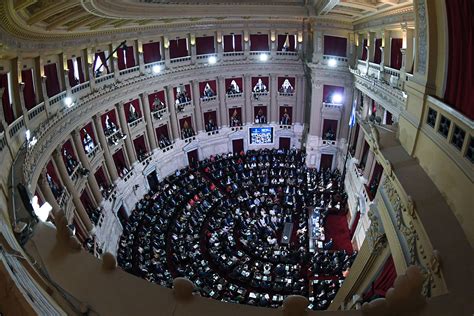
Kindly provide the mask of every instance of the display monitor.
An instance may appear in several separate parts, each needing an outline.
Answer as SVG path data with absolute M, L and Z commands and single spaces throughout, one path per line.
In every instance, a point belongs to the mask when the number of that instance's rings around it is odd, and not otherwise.
M 249 129 L 249 141 L 251 145 L 258 145 L 273 144 L 273 127 L 252 127 L 250 128 Z

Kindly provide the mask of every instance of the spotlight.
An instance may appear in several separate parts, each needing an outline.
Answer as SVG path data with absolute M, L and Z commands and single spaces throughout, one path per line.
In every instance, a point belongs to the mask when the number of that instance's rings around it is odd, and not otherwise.
M 260 61 L 265 62 L 268 60 L 268 55 L 263 53 L 259 55 L 259 57 Z
M 216 64 L 217 60 L 216 56 L 211 56 L 208 58 L 208 62 L 211 66 L 212 65 Z
M 158 65 L 154 65 L 152 68 L 152 72 L 155 74 L 157 74 L 161 72 L 161 67 Z
M 341 94 L 334 94 L 332 97 L 332 103 L 335 104 L 342 104 L 343 98 Z
M 328 66 L 331 67 L 335 67 L 337 66 L 337 62 L 336 59 L 332 58 L 328 60 Z
M 64 100 L 64 104 L 67 106 L 65 107 L 71 107 L 73 104 L 73 100 L 72 98 L 68 96 L 68 98 L 67 96 Z

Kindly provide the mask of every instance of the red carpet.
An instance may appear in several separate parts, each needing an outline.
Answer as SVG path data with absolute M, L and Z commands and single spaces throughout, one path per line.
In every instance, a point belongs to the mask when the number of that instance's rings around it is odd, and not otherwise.
M 333 250 L 345 250 L 350 253 L 353 251 L 351 242 L 350 233 L 345 215 L 329 214 L 326 219 L 325 229 L 326 237 L 326 242 L 332 238 L 334 243 L 332 249 Z

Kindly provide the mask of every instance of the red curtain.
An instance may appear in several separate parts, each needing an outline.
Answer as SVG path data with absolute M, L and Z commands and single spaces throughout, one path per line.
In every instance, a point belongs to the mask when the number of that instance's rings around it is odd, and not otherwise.
M 105 52 L 97 52 L 99 53 L 95 53 L 94 68 L 92 69 L 95 69 L 96 65 L 103 65 L 103 70 L 104 68 L 107 74 L 110 73 L 109 68 L 107 64 L 106 59 Z
M 250 35 L 250 50 L 253 51 L 270 51 L 269 46 L 268 35 L 266 34 L 252 34 L 254 35 Z
M 153 43 L 149 43 L 143 44 L 143 51 L 144 63 L 146 64 L 158 61 L 162 60 L 161 59 L 161 53 L 160 42 L 151 42 Z
M 288 79 L 294 90 L 296 90 L 295 83 L 295 78 L 293 77 L 278 77 L 278 88 L 280 89 L 282 86 L 285 80 Z
M 225 84 L 226 90 L 231 86 L 231 82 L 234 80 L 239 88 L 241 93 L 242 91 L 243 93 L 243 86 L 242 82 L 243 82 L 242 78 L 228 78 L 226 79 L 225 80 Z
M 351 239 L 353 238 L 355 231 L 357 227 L 358 223 L 360 219 L 360 215 L 361 215 L 360 211 L 357 211 L 355 217 L 355 218 L 350 229 L 350 235 Z
M 371 287 L 363 296 L 364 301 L 370 300 L 374 298 L 381 297 L 385 297 L 387 291 L 392 287 L 397 276 L 396 270 L 394 265 L 393 258 L 390 256 L 387 260 L 382 269 L 382 270 L 374 282 L 372 283 Z
M 117 49 L 118 63 L 118 68 L 119 70 L 123 70 L 124 69 L 128 67 L 126 67 L 125 58 L 125 51 L 121 47 Z
M 127 120 L 130 119 L 130 104 L 132 104 L 139 117 L 143 116 L 141 115 L 140 104 L 139 99 L 135 99 L 129 102 L 125 103 L 124 102 L 124 107 L 125 113 Z
M 50 97 L 54 96 L 60 92 L 60 87 L 56 63 L 51 63 L 53 64 L 44 65 L 44 73 L 46 77 L 46 88 L 48 97 Z
M 109 116 L 110 121 L 114 123 L 117 127 L 118 129 L 120 125 L 118 124 L 116 116 L 115 109 L 113 109 L 109 111 L 101 116 L 101 120 L 103 129 L 105 130 L 106 126 L 106 124 L 105 124 L 107 116 Z
M 0 77 L 0 88 L 4 88 L 2 98 L 3 107 L 5 122 L 6 120 L 7 124 L 11 124 L 14 120 L 14 115 L 12 106 L 10 102 L 8 86 L 8 74 L 1 74 Z
M 102 166 L 100 167 L 99 167 L 97 171 L 96 171 L 94 175 L 100 187 L 101 185 L 103 188 L 108 187 L 108 185 L 109 181 L 108 181 L 106 176 L 103 170 Z
M 81 129 L 80 133 L 82 142 L 84 139 L 85 135 L 84 128 L 86 131 L 94 142 L 95 144 L 97 143 L 95 139 L 94 131 L 93 130 L 92 123 L 90 123 L 81 128 Z
M 330 103 L 332 102 L 332 96 L 335 94 L 339 94 L 342 96 L 344 96 L 344 87 L 328 85 L 324 85 L 323 88 L 323 102 Z
M 85 81 L 84 73 L 82 64 L 82 60 L 81 57 L 77 57 L 76 60 L 78 65 L 79 81 L 80 83 L 84 83 Z
M 446 103 L 457 110 L 462 113 L 470 119 L 474 121 L 474 28 L 474 4 L 472 0 L 466 0 L 450 1 L 446 0 L 446 4 L 449 36 L 448 67 L 448 71 L 444 99 Z
M 241 123 L 242 121 L 242 116 L 241 114 L 242 112 L 240 107 L 235 107 L 237 108 L 233 108 L 229 109 L 229 126 L 232 126 L 232 117 L 234 114 L 235 111 L 236 115 L 236 116 Z
M 185 86 L 184 84 L 184 88 L 189 98 L 192 100 L 192 93 L 191 89 L 190 84 L 186 84 Z M 177 87 L 174 87 L 173 89 L 175 101 L 176 101 L 177 91 Z
M 161 126 L 157 128 L 156 129 L 156 134 L 159 141 L 161 135 L 163 135 L 169 139 L 168 127 L 166 124 Z
M 254 109 L 254 119 L 260 111 L 260 109 L 268 122 L 269 119 L 267 115 L 267 106 L 255 106 Z
M 46 167 L 46 170 L 47 172 L 51 177 L 53 181 L 56 185 L 61 186 L 62 184 L 62 182 L 60 181 L 53 164 L 52 161 L 53 160 L 50 160 Z
M 188 126 L 188 128 L 193 128 L 192 126 L 192 122 L 191 117 L 185 117 L 187 118 L 183 118 L 179 120 L 179 123 L 181 130 L 184 126 L 186 122 Z
M 170 40 L 169 43 L 170 58 L 172 59 L 177 58 L 189 56 L 187 44 L 187 40 L 188 39 L 184 38 L 182 39 Z
M 258 81 L 258 79 L 262 79 L 263 84 L 266 86 L 268 91 L 270 90 L 269 83 L 269 77 L 252 77 L 252 90 L 253 88 L 257 83 Z
M 150 109 L 153 109 L 153 105 L 155 98 L 157 98 L 166 105 L 167 104 L 165 96 L 165 94 L 164 90 L 162 90 L 157 92 L 149 94 L 148 97 Z
M 337 131 L 338 121 L 336 120 L 324 119 L 323 122 L 323 134 L 324 134 L 330 130 L 336 135 Z
M 288 43 L 286 43 L 287 47 L 286 46 L 286 51 L 295 51 L 296 46 L 295 48 L 296 43 L 295 39 L 295 35 L 288 35 L 284 34 L 286 35 L 278 35 L 277 42 L 277 51 L 282 51 L 284 46 L 287 39 L 288 37 Z
M 324 36 L 324 55 L 329 55 L 333 56 L 346 57 L 347 55 L 347 40 L 346 38 L 331 36 Z
M 66 151 L 68 155 L 69 153 L 76 161 L 77 159 L 71 143 L 70 140 L 67 140 L 63 145 L 61 150 L 61 154 L 63 157 L 63 159 L 66 165 L 67 163 L 66 157 L 64 157 L 64 151 Z
M 212 111 L 204 113 L 204 122 L 205 124 L 211 119 L 216 127 L 217 125 L 217 116 L 216 111 Z
M 372 176 L 369 183 L 369 187 L 370 189 L 373 185 L 374 186 L 373 193 L 374 197 L 379 184 L 381 177 L 383 173 L 383 166 L 381 165 L 376 161 L 375 166 L 373 171 Z
M 215 53 L 215 49 L 214 38 L 213 36 L 208 36 L 204 37 L 197 37 L 196 40 L 196 54 L 198 55 L 211 54 Z
M 242 47 L 242 35 L 238 35 L 233 34 L 229 35 L 224 35 L 224 52 L 238 52 L 243 50 Z
M 204 95 L 204 91 L 206 84 L 209 84 L 210 88 L 214 91 L 214 94 L 217 95 L 216 80 L 211 80 L 213 81 L 209 81 L 199 82 L 199 90 L 202 97 Z
M 89 196 L 89 195 L 86 190 L 83 190 L 81 195 L 80 197 L 81 203 L 82 203 L 84 207 L 87 211 L 95 209 L 94 208 L 94 207 Z
M 235 139 L 237 140 L 232 140 L 233 152 L 234 153 L 239 153 L 243 151 L 244 149 L 243 139 Z
M 126 67 L 129 68 L 135 67 L 136 64 L 135 59 L 134 47 L 132 46 L 127 46 L 125 50 L 126 62 Z
M 197 149 L 187 152 L 188 161 L 190 166 L 194 166 L 199 160 L 198 154 L 198 150 Z
M 136 154 L 137 154 L 137 157 L 140 153 L 144 153 L 148 152 L 147 148 L 145 144 L 145 140 L 144 135 L 140 135 L 142 136 L 137 137 L 133 142 Z
M 67 60 L 68 74 L 68 78 L 70 86 L 73 87 L 79 83 L 74 76 L 74 66 L 72 58 Z
M 388 125 L 392 125 L 393 123 L 392 116 L 391 112 L 387 111 L 386 116 L 386 124 Z
M 380 38 L 381 39 L 376 39 L 375 42 L 374 60 L 373 62 L 377 64 L 380 64 L 381 60 L 381 49 L 380 49 L 382 45 L 382 39 Z
M 114 161 L 118 172 L 120 173 L 125 166 L 126 168 L 125 158 L 123 153 L 123 149 L 119 149 L 116 153 L 113 154 L 113 159 Z
M 403 42 L 404 41 L 400 38 L 392 38 L 391 41 L 391 60 L 390 67 L 396 69 L 400 69 L 402 65 L 402 55 L 401 50 Z
M 367 39 L 365 39 L 363 40 L 362 49 L 361 60 L 364 60 L 364 62 L 367 58 L 367 48 L 366 50 L 367 44 Z
M 28 110 L 34 107 L 36 104 L 35 89 L 33 79 L 33 69 L 28 69 L 26 70 L 22 70 L 21 75 L 22 80 L 24 84 L 24 88 L 23 93 L 24 97 L 25 105 Z
M 288 106 L 280 106 L 280 121 L 281 121 L 286 110 L 287 115 L 288 114 L 290 119 L 288 123 L 290 126 L 293 118 L 292 113 L 292 107 Z

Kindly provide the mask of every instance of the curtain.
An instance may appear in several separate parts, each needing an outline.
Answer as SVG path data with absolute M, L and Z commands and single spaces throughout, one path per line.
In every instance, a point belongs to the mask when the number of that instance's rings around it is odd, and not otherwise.
M 73 87 L 78 84 L 78 79 L 77 81 L 74 75 L 74 64 L 72 59 L 68 59 L 67 61 L 68 73 L 68 78 L 70 86 Z
M 232 140 L 233 152 L 234 153 L 239 153 L 243 151 L 244 147 L 243 143 L 243 139 L 235 139 L 237 140 Z
M 367 39 L 364 39 L 363 42 L 362 49 L 361 60 L 364 60 L 364 62 L 367 58 L 367 48 L 366 50 L 367 44 Z
M 279 115 L 280 113 L 280 121 L 281 121 L 285 112 L 289 115 L 289 119 L 288 123 L 290 126 L 293 118 L 292 113 L 292 107 L 288 106 L 280 106 Z
M 232 34 L 230 35 L 224 35 L 224 52 L 237 52 L 242 51 L 242 35 L 238 35 Z
M 102 167 L 103 166 L 99 167 L 97 171 L 96 171 L 94 175 L 100 187 L 101 185 L 103 188 L 107 187 L 109 182 L 108 182 Z
M 388 125 L 392 125 L 393 123 L 392 116 L 391 112 L 387 111 L 386 114 L 386 124 Z
M 216 111 L 212 111 L 204 113 L 204 122 L 206 125 L 209 120 L 211 120 L 217 127 L 217 116 Z
M 7 124 L 11 124 L 14 120 L 14 115 L 12 106 L 10 102 L 9 92 L 8 85 L 9 84 L 8 79 L 8 74 L 5 73 L 0 75 L 0 88 L 4 88 L 2 98 L 4 117 Z
M 381 49 L 380 49 L 382 45 L 382 39 L 380 38 L 375 40 L 375 44 L 374 59 L 373 63 L 380 64 L 381 62 Z
M 125 50 L 126 62 L 126 68 L 130 68 L 135 67 L 136 64 L 135 59 L 134 47 L 132 46 L 127 46 Z
M 86 131 L 94 142 L 94 144 L 97 144 L 95 140 L 95 137 L 92 125 L 92 123 L 90 123 L 81 128 L 80 134 L 81 136 L 81 140 L 84 141 L 85 134 L 84 131 L 85 129 Z
M 46 88 L 48 97 L 50 97 L 54 96 L 60 92 L 60 87 L 56 63 L 54 63 L 50 64 L 44 65 L 44 73 L 46 77 Z
M 103 129 L 105 130 L 106 126 L 106 120 L 107 116 L 109 117 L 110 121 L 114 123 L 117 127 L 118 128 L 119 128 L 119 124 L 118 124 L 116 116 L 115 109 L 113 109 L 109 111 L 101 116 L 101 120 Z
M 77 57 L 76 59 L 78 68 L 79 77 L 79 81 L 80 83 L 84 83 L 85 81 L 84 73 L 82 64 L 82 60 L 81 57 Z
M 250 50 L 253 51 L 270 51 L 269 47 L 268 36 L 267 34 L 252 34 L 254 35 L 250 35 Z
M 151 42 L 153 43 L 149 43 L 143 44 L 143 51 L 144 63 L 146 64 L 162 60 L 161 59 L 160 42 Z
M 296 47 L 296 35 L 289 35 L 289 46 L 288 51 L 295 51 Z
M 153 109 L 153 105 L 155 98 L 156 98 L 165 104 L 166 107 L 167 101 L 165 97 L 165 93 L 164 90 L 162 90 L 154 93 L 150 93 L 148 96 L 148 98 L 150 109 L 151 110 Z
M 188 126 L 188 128 L 193 128 L 192 125 L 191 117 L 187 117 L 185 118 L 180 119 L 179 124 L 181 129 L 183 129 L 183 128 L 186 122 Z
M 233 79 L 239 88 L 241 93 L 242 91 L 243 93 L 243 87 L 244 89 L 242 82 L 243 81 L 242 78 L 228 78 L 226 79 L 225 80 L 225 86 L 226 90 L 230 87 Z
M 261 110 L 267 121 L 268 121 L 267 110 L 267 106 L 255 106 L 254 109 L 254 118 L 256 117 L 260 110 Z
M 396 69 L 400 69 L 402 65 L 402 55 L 401 50 L 403 42 L 404 41 L 400 38 L 392 38 L 391 41 L 391 58 L 390 67 Z
M 296 91 L 295 84 L 295 77 L 278 77 L 278 88 L 280 89 L 282 86 L 285 80 L 288 79 L 288 80 L 292 86 L 294 90 L 295 89 Z
M 323 138 L 324 140 L 324 135 L 331 129 L 335 136 L 337 132 L 338 121 L 337 120 L 325 119 L 323 121 Z
M 364 301 L 369 301 L 372 299 L 380 297 L 385 297 L 387 291 L 392 287 L 397 276 L 396 270 L 394 265 L 393 258 L 390 256 L 385 263 L 380 273 L 374 282 L 372 282 L 371 287 L 363 296 Z
M 61 150 L 61 154 L 66 165 L 67 165 L 67 161 L 65 156 L 64 158 L 64 151 L 66 151 L 68 155 L 69 153 L 76 161 L 77 159 L 71 143 L 70 140 L 67 140 L 63 145 Z
M 125 166 L 126 168 L 125 158 L 123 154 L 123 149 L 119 149 L 114 155 L 113 153 L 113 159 L 117 168 L 117 172 L 120 173 Z
M 198 55 L 211 54 L 215 53 L 215 49 L 214 38 L 213 36 L 208 36 L 204 37 L 197 37 L 196 40 L 196 54 Z
M 462 113 L 470 119 L 474 120 L 474 55 L 474 4 L 472 0 L 465 0 L 451 1 L 445 0 L 447 12 L 449 46 L 448 49 L 448 71 L 444 99 L 446 103 L 457 110 Z
M 234 42 L 235 48 L 234 46 L 234 51 L 239 52 L 243 51 L 242 42 L 242 35 L 234 35 Z
M 24 88 L 23 93 L 24 97 L 25 105 L 28 110 L 34 107 L 36 104 L 35 89 L 33 79 L 33 69 L 28 69 L 26 70 L 22 70 L 21 75 L 22 80 L 24 84 Z
M 269 83 L 269 77 L 252 77 L 252 90 L 253 88 L 257 83 L 259 78 L 260 79 L 261 79 L 263 84 L 266 86 L 268 91 L 270 90 Z
M 52 162 L 52 160 L 50 160 L 46 167 L 46 170 L 49 175 L 52 179 L 55 184 L 59 186 L 63 185 L 62 184 L 59 179 L 57 175 L 56 171 Z
M 118 69 L 121 70 L 125 69 L 126 67 L 125 59 L 125 55 L 124 48 L 123 50 L 120 46 L 117 50 L 118 62 Z
M 240 107 L 235 107 L 237 108 L 233 108 L 229 109 L 229 126 L 232 126 L 232 117 L 235 111 L 236 114 L 236 116 L 242 123 L 242 118 L 241 114 L 242 112 Z
M 342 96 L 344 96 L 344 87 L 328 85 L 324 85 L 323 88 L 323 102 L 330 103 L 332 102 L 332 96 L 335 94 L 339 94 Z
M 129 120 L 131 111 L 130 110 L 130 105 L 132 104 L 135 109 L 135 110 L 139 117 L 143 116 L 141 115 L 140 104 L 139 99 L 135 99 L 129 102 L 125 103 L 124 102 L 124 107 L 125 113 L 127 120 Z
M 346 38 L 331 36 L 324 36 L 324 55 L 329 55 L 333 56 L 346 57 L 347 55 L 346 51 L 347 49 L 347 40 Z
M 216 80 L 211 80 L 213 81 L 209 81 L 199 82 L 199 87 L 200 95 L 202 96 L 204 95 L 204 91 L 206 84 L 209 84 L 210 88 L 213 90 L 215 95 L 217 95 L 217 93 Z
M 167 138 L 169 139 L 168 127 L 166 124 L 161 126 L 157 128 L 156 129 L 156 134 L 159 141 L 161 135 L 163 135 Z
M 172 59 L 177 58 L 184 57 L 188 56 L 187 39 L 185 38 L 183 39 L 170 40 L 169 43 L 170 58 Z
M 277 51 L 282 51 L 285 43 L 286 41 L 287 35 L 278 35 L 277 44 Z
M 105 52 L 100 52 L 95 54 L 94 68 L 94 70 L 98 63 L 98 66 L 103 65 L 103 67 L 108 75 L 109 72 L 110 74 L 109 68 L 107 64 L 106 59 Z
M 80 198 L 81 202 L 86 210 L 89 211 L 89 210 L 93 210 L 94 208 L 90 198 L 86 190 L 84 190 L 81 195 Z
M 137 137 L 133 142 L 136 154 L 137 154 L 138 157 L 141 152 L 145 153 L 148 152 L 145 143 L 144 135 L 140 135 L 142 136 Z

